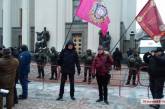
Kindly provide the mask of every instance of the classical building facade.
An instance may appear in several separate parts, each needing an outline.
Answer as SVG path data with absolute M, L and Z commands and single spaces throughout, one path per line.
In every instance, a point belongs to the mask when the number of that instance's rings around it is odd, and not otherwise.
M 99 29 L 91 24 L 81 20 L 77 17 L 73 17 L 76 9 L 79 4 L 79 0 L 0 0 L 0 34 L 1 38 L 0 39 L 1 43 L 7 47 L 12 46 L 18 46 L 22 44 L 27 44 L 32 52 L 33 52 L 36 38 L 36 32 L 40 32 L 43 31 L 43 28 L 46 27 L 50 34 L 50 40 L 48 43 L 48 47 L 54 46 L 59 52 L 63 47 L 64 43 L 66 39 L 72 39 L 76 44 L 77 49 L 79 53 L 83 52 L 87 49 L 92 49 L 92 51 L 96 53 L 99 42 L 99 34 L 98 36 Z M 111 24 L 109 26 L 109 31 L 112 38 L 110 47 L 113 48 L 117 41 L 120 39 L 122 30 L 121 23 L 122 21 L 126 29 L 127 28 L 136 15 L 136 0 L 102 0 L 106 6 L 109 12 L 109 16 L 111 20 Z M 136 31 L 136 24 L 134 23 L 129 30 L 126 35 L 127 35 L 126 40 L 129 39 L 129 35 L 130 31 Z M 120 48 L 123 44 L 121 46 L 120 43 L 116 46 Z

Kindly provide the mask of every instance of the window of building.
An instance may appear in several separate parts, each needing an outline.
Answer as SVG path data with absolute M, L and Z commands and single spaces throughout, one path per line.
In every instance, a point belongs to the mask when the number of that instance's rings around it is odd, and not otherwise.
M 73 18 L 75 15 L 74 23 L 75 22 L 82 22 L 82 21 L 79 17 L 75 16 L 76 12 L 77 9 L 79 5 L 80 0 L 73 0 Z

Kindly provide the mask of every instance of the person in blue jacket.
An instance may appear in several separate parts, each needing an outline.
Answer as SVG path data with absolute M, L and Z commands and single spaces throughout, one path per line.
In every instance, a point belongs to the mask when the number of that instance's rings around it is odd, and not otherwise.
M 30 71 L 31 56 L 30 52 L 28 51 L 28 47 L 26 45 L 22 45 L 21 48 L 21 52 L 19 56 L 20 66 L 20 81 L 22 88 L 22 93 L 23 94 L 19 95 L 19 99 L 27 99 L 28 95 L 28 75 Z

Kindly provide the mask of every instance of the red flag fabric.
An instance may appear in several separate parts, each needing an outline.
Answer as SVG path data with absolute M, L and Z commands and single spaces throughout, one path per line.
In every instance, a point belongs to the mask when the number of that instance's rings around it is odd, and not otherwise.
M 78 8 L 77 7 L 76 16 L 77 16 L 84 20 L 93 24 L 96 25 L 96 26 L 101 28 L 103 35 L 106 35 L 108 28 L 108 26 L 110 22 L 110 20 L 108 16 L 108 12 L 106 7 L 98 0 L 80 0 L 80 4 Z
M 140 12 L 136 17 L 136 19 L 139 24 L 144 31 L 156 42 L 160 41 L 160 39 L 162 36 L 162 32 L 165 31 L 165 26 L 162 20 L 156 5 L 154 1 L 155 0 L 149 0 Z

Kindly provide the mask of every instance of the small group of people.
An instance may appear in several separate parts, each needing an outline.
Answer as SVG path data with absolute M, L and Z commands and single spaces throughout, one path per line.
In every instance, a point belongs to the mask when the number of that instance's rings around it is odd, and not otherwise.
M 130 85 L 131 80 L 132 78 L 132 85 L 134 85 L 135 87 L 136 83 L 136 78 L 141 65 L 142 65 L 142 61 L 140 57 L 139 56 L 138 52 L 134 49 L 129 48 L 129 50 L 127 52 L 128 59 L 127 60 L 127 64 L 129 69 L 128 76 L 127 80 L 126 85 Z M 114 70 L 121 70 L 121 62 L 123 58 L 122 53 L 119 49 L 120 48 L 116 48 L 116 49 L 113 54 L 112 57 L 113 55 L 114 65 Z
M 84 69 L 89 70 L 91 71 L 91 75 L 90 77 L 89 75 L 88 82 L 92 81 L 91 80 L 91 76 L 96 78 L 98 84 L 99 94 L 99 99 L 95 102 L 99 102 L 103 101 L 107 104 L 109 104 L 108 99 L 108 90 L 107 86 L 109 82 L 111 75 L 110 76 L 110 71 L 112 68 L 113 60 L 111 55 L 104 52 L 104 48 L 101 46 L 99 46 L 98 49 L 98 54 L 94 57 L 93 58 L 91 55 L 91 51 L 89 50 L 87 50 L 88 53 L 91 57 L 84 57 L 86 61 L 86 63 L 85 63 L 87 68 Z M 80 63 L 77 52 L 76 52 L 74 44 L 72 41 L 69 41 L 66 45 L 65 49 L 63 49 L 59 56 L 58 64 L 60 67 L 62 75 L 61 76 L 61 83 L 60 87 L 59 96 L 57 99 L 57 100 L 61 100 L 63 99 L 64 89 L 65 83 L 67 79 L 67 77 L 69 77 L 70 87 L 70 96 L 72 100 L 75 100 L 74 94 L 75 90 L 74 85 L 75 65 L 77 68 L 77 72 L 79 76 L 81 71 L 80 64 Z M 86 72 L 85 71 L 84 83 L 87 79 L 86 78 Z M 92 64 L 91 69 L 87 66 L 91 64 Z M 92 59 L 92 63 L 91 61 Z
M 7 90 L 9 91 L 9 93 L 5 95 L 6 99 L 6 105 L 7 109 L 12 109 L 13 105 L 18 103 L 18 98 L 21 99 L 27 99 L 28 97 L 28 75 L 30 71 L 31 54 L 30 53 L 26 45 L 22 45 L 19 50 L 16 48 L 11 48 L 13 47 L 7 48 L 0 48 L 0 89 Z M 17 97 L 17 93 L 16 84 L 18 81 L 19 80 L 22 87 L 22 94 Z M 3 94 L 0 94 L 0 109 L 3 109 Z
M 19 50 L 15 48 L 0 48 L 0 89 L 5 89 L 10 91 L 6 96 L 6 103 L 7 109 L 12 109 L 13 105 L 18 103 L 18 99 L 28 99 L 28 75 L 30 71 L 31 55 L 26 45 L 22 45 Z M 111 53 L 106 53 L 102 45 L 98 46 L 98 53 L 94 56 L 91 51 L 92 50 L 88 49 L 82 59 L 84 63 L 84 78 L 83 82 L 91 83 L 91 79 L 96 77 L 98 88 L 99 96 L 96 102 L 100 102 L 104 101 L 107 104 L 109 104 L 108 99 L 108 84 L 110 80 L 111 76 L 110 72 L 112 68 L 113 63 L 115 70 L 121 70 L 121 64 L 122 54 L 117 47 L 115 51 L 111 57 Z M 74 95 L 75 91 L 74 79 L 76 71 L 80 75 L 81 71 L 80 62 L 79 57 L 76 51 L 74 42 L 69 40 L 64 49 L 58 54 L 54 47 L 52 47 L 49 54 L 51 66 L 51 76 L 50 80 L 57 79 L 57 65 L 61 73 L 61 81 L 60 85 L 59 94 L 57 100 L 63 100 L 65 82 L 69 77 L 70 87 L 70 96 L 72 100 L 76 99 Z M 150 86 L 151 93 L 154 99 L 160 99 L 164 97 L 163 93 L 163 89 L 165 80 L 165 73 L 164 75 L 165 70 L 164 65 L 165 67 L 165 56 L 164 49 L 158 47 L 156 51 L 148 52 L 144 55 L 144 62 L 148 65 L 148 69 Z M 128 58 L 128 63 L 129 73 L 126 85 L 129 85 L 132 78 L 132 85 L 136 85 L 136 76 L 142 63 L 142 61 L 139 56 L 139 54 L 135 51 L 131 52 L 128 52 L 129 57 Z M 43 50 L 39 50 L 38 54 L 36 54 L 36 60 L 38 67 L 38 78 L 44 78 L 44 67 L 47 61 L 46 55 Z M 17 98 L 16 82 L 19 80 L 22 87 L 22 94 Z M 3 105 L 3 97 L 0 93 L 0 109 L 2 109 Z M 160 105 L 149 105 L 155 109 L 159 109 Z M 88 75 L 88 80 L 87 78 Z
M 57 72 L 57 65 L 58 57 L 58 53 L 55 48 L 56 47 L 51 47 L 50 52 L 49 50 L 45 50 L 41 48 L 41 49 L 38 50 L 40 51 L 35 54 L 35 60 L 37 64 L 38 71 L 38 75 L 37 78 L 41 78 L 44 79 L 45 75 L 44 69 L 46 64 L 48 61 L 49 59 L 51 66 L 51 75 L 50 80 L 56 80 L 58 79 L 57 75 L 58 77 Z

